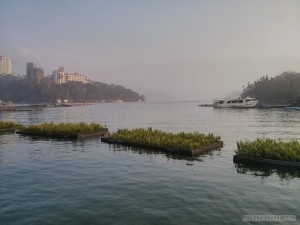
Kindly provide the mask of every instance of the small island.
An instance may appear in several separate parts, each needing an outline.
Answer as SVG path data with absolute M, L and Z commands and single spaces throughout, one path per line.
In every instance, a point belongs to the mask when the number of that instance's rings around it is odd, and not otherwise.
M 300 145 L 298 141 L 294 140 L 287 142 L 279 141 L 272 139 L 262 139 L 258 138 L 254 141 L 241 141 L 237 142 L 237 146 L 236 155 L 234 155 L 234 162 L 237 163 L 241 162 L 261 164 L 279 166 L 289 167 L 300 168 Z
M 22 127 L 23 126 L 19 124 L 14 122 L 6 121 L 0 121 L 0 131 L 1 133 L 6 132 L 13 132 L 18 129 Z
M 108 129 L 104 127 L 100 124 L 95 123 L 87 124 L 82 122 L 80 123 L 61 123 L 57 124 L 51 123 L 45 123 L 37 125 L 31 125 L 24 127 L 20 128 L 16 133 L 24 135 L 37 136 L 56 138 L 78 139 L 82 139 L 96 137 L 100 137 L 104 136 L 108 133 Z
M 128 129 L 119 129 L 115 132 L 111 133 L 108 137 L 101 138 L 102 142 L 140 147 L 163 151 L 169 153 L 174 153 L 188 155 L 197 155 L 208 152 L 209 150 L 216 149 L 223 147 L 223 142 L 220 140 L 221 138 L 210 133 L 211 134 L 206 135 L 198 132 L 188 133 L 182 132 L 175 134 L 158 130 L 153 130 L 150 126 L 148 129 L 140 128 L 130 130 Z

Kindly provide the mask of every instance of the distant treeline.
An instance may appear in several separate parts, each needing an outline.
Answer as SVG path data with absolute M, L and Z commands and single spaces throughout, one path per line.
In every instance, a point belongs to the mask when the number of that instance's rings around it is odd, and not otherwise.
M 272 103 L 277 102 L 277 103 L 281 102 L 284 103 L 296 101 L 300 101 L 300 73 L 292 72 L 285 72 L 273 78 L 269 78 L 268 75 L 262 77 L 258 80 L 253 83 L 249 82 L 247 87 L 245 87 L 242 93 L 242 97 L 251 96 L 249 97 L 254 97 L 260 100 L 260 102 L 268 102 Z
M 58 99 L 67 99 L 72 102 L 82 102 L 86 101 L 93 102 L 100 102 L 104 101 L 109 102 L 119 100 L 126 102 L 142 101 L 146 100 L 144 96 L 122 86 L 113 84 L 109 85 L 101 82 L 96 82 L 88 84 L 84 84 L 79 82 L 70 82 L 60 85 L 56 84 L 48 79 L 44 79 L 38 84 L 34 84 L 26 79 L 20 79 L 11 75 L 8 75 L 0 77 L 0 100 L 4 101 L 21 102 L 33 103 L 46 102 L 50 103 L 54 102 Z

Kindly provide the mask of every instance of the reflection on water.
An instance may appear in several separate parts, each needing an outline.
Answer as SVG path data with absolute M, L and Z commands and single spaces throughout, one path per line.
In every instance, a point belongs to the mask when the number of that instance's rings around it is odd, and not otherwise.
M 202 154 L 196 156 L 192 156 L 179 154 L 170 153 L 156 149 L 139 147 L 133 146 L 129 146 L 117 144 L 108 144 L 110 149 L 113 151 L 117 152 L 122 151 L 126 151 L 138 154 L 154 155 L 161 154 L 159 155 L 164 155 L 166 158 L 173 159 L 191 161 L 203 161 L 201 157 L 205 157 L 208 156 L 213 157 L 220 154 L 221 148 L 209 151 Z
M 177 132 L 183 131 L 190 132 L 214 133 L 220 136 L 225 145 L 221 150 L 214 150 L 198 157 L 177 156 L 163 153 L 155 150 L 102 143 L 100 139 L 82 140 L 61 140 L 10 134 L 0 135 L 0 178 L 1 182 L 0 189 L 0 224 L 70 224 L 74 225 L 89 224 L 198 224 L 242 224 L 242 214 L 295 214 L 299 212 L 300 198 L 299 194 L 300 180 L 299 171 L 288 171 L 278 168 L 262 167 L 234 164 L 232 159 L 236 146 L 236 141 L 248 139 L 252 140 L 262 136 L 287 140 L 300 138 L 300 112 L 288 112 L 281 109 L 271 110 L 255 109 L 245 110 L 239 109 L 228 110 L 198 107 L 196 103 L 146 103 L 96 104 L 87 107 L 55 108 L 46 109 L 40 112 L 11 112 L 0 113 L 0 120 L 16 121 L 25 124 L 48 122 L 94 122 L 106 124 L 110 131 L 122 128 L 152 127 L 166 131 Z
M 28 143 L 45 142 L 60 142 L 64 144 L 71 144 L 78 145 L 76 144 L 83 142 L 76 139 L 72 139 L 61 137 L 49 137 L 34 135 L 26 135 L 20 134 L 19 137 L 21 139 L 25 139 L 23 140 L 30 142 Z
M 249 163 L 236 163 L 235 166 L 237 172 L 243 174 L 249 174 L 258 177 L 268 177 L 274 175 L 275 175 L 279 176 L 281 180 L 291 180 L 295 178 L 300 178 L 300 173 L 299 169 L 286 168 L 282 167 L 265 165 L 256 165 Z

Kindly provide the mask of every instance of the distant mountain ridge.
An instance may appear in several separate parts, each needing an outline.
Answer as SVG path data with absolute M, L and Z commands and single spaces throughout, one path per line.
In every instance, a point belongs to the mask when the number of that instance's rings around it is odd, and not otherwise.
M 2 101 L 23 102 L 34 103 L 43 102 L 47 102 L 49 103 L 54 102 L 58 99 L 67 99 L 71 102 L 82 102 L 86 101 L 93 102 L 112 102 L 118 100 L 128 102 L 145 101 L 145 96 L 137 93 L 132 90 L 119 85 L 100 83 L 102 82 L 96 82 L 89 84 L 85 84 L 78 82 L 70 82 L 60 85 L 53 83 L 51 80 L 47 79 L 42 80 L 39 84 L 32 84 L 26 79 L 22 79 L 9 75 L 0 77 L 0 98 Z

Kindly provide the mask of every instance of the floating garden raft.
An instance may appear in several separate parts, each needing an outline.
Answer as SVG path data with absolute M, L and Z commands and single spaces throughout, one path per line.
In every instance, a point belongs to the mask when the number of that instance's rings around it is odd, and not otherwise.
M 188 155 L 197 155 L 205 153 L 211 150 L 216 149 L 223 147 L 223 142 L 221 141 L 219 136 L 215 136 L 212 134 L 205 135 L 197 132 L 191 133 L 187 133 L 183 132 L 176 134 L 161 131 L 157 130 L 139 128 L 130 130 L 128 129 L 119 129 L 115 132 L 111 134 L 107 137 L 101 138 L 102 142 L 140 147 L 163 151 L 169 153 L 174 153 Z
M 13 132 L 22 127 L 22 125 L 12 122 L 6 121 L 0 121 L 0 133 L 7 132 Z
M 108 133 L 108 129 L 103 127 L 101 124 L 91 123 L 92 124 L 80 123 L 61 123 L 57 124 L 51 123 L 42 123 L 44 124 L 35 125 L 31 125 L 22 128 L 17 131 L 18 134 L 34 136 L 48 137 L 53 138 L 82 139 L 98 137 L 102 137 L 106 135 Z
M 237 149 L 236 154 L 233 159 L 234 163 L 249 163 L 270 165 L 287 167 L 296 168 L 300 168 L 300 146 L 299 142 L 295 140 L 288 142 L 278 141 L 271 139 L 259 139 L 259 138 L 254 141 L 248 141 L 242 142 L 244 141 L 237 142 Z

